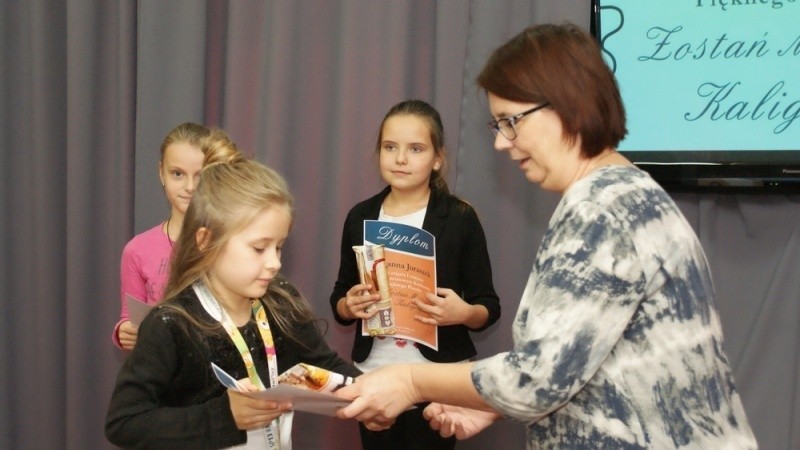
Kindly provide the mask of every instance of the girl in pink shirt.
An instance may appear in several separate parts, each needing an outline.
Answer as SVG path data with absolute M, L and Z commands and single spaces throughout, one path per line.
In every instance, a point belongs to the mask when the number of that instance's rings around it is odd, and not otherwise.
M 122 349 L 131 350 L 136 342 L 138 328 L 131 323 L 126 298 L 129 295 L 148 304 L 155 304 L 162 298 L 164 288 L 169 278 L 170 260 L 173 244 L 179 236 L 185 213 L 198 182 L 200 172 L 205 163 L 239 153 L 235 145 L 223 130 L 210 130 L 202 125 L 186 122 L 171 130 L 160 147 L 159 176 L 167 199 L 171 206 L 169 216 L 158 225 L 136 236 L 127 243 L 122 252 L 120 272 L 121 286 L 121 314 L 112 336 L 113 343 Z

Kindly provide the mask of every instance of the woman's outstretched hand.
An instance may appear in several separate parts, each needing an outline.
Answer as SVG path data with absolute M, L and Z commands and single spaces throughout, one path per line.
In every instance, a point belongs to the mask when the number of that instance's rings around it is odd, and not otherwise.
M 364 423 L 367 428 L 374 431 L 379 431 L 387 428 L 393 424 L 397 416 L 411 407 L 418 401 L 417 394 L 414 388 L 409 365 L 398 364 L 383 367 L 369 373 L 361 375 L 351 384 L 336 391 L 336 396 L 353 401 L 351 404 L 338 410 L 337 417 L 344 419 L 355 419 Z

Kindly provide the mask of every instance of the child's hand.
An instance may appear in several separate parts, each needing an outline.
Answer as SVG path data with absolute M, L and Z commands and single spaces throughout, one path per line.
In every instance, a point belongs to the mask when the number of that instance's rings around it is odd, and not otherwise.
M 237 385 L 240 389 L 240 392 L 256 392 L 262 390 L 251 382 L 249 378 L 245 378 L 236 381 Z
M 238 429 L 245 430 L 266 427 L 275 419 L 284 413 L 292 410 L 292 405 L 289 401 L 280 403 L 270 400 L 256 399 L 228 388 L 227 393 L 229 397 L 231 411 Z M 240 380 L 240 385 L 247 384 Z M 242 387 L 249 389 L 246 385 Z
M 345 297 L 339 300 L 338 306 L 340 315 L 349 319 L 368 319 L 377 313 L 377 309 L 372 307 L 380 300 L 380 293 L 369 294 L 372 288 L 372 284 L 356 284 L 349 289 Z
M 482 411 L 466 408 L 435 403 L 431 403 L 423 410 L 423 415 L 429 422 L 430 427 L 434 430 L 438 430 L 441 436 L 445 438 L 455 436 L 458 440 L 462 440 L 470 438 L 484 430 L 501 417 L 497 412 Z
M 138 328 L 129 321 L 121 322 L 118 332 L 118 336 L 120 344 L 124 350 L 132 350 L 135 345 L 137 337 L 138 332 Z
M 415 319 L 421 322 L 433 325 L 442 326 L 458 324 L 465 324 L 468 320 L 471 313 L 472 305 L 468 304 L 457 294 L 451 289 L 443 288 L 439 288 L 436 295 L 429 293 L 426 296 L 428 302 L 422 301 L 418 299 L 414 301 L 421 311 L 428 313 L 429 316 L 415 315 Z

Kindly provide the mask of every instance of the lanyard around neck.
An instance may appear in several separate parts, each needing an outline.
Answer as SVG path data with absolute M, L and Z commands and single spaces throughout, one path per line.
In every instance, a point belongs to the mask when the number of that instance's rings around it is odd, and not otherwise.
M 230 337 L 240 354 L 246 367 L 251 383 L 261 389 L 266 388 L 255 369 L 253 358 L 246 343 L 239 330 L 230 317 L 204 283 L 198 282 L 192 286 L 204 307 L 209 311 L 213 318 L 219 321 Z M 277 362 L 277 356 L 271 331 L 266 311 L 259 299 L 251 299 L 251 309 L 255 318 L 263 343 L 268 364 L 270 385 L 274 386 L 277 382 L 278 375 Z
M 239 352 L 245 365 L 250 382 L 261 390 L 266 388 L 256 370 L 253 358 L 245 341 L 238 328 L 233 321 L 208 288 L 202 281 L 197 281 L 192 287 L 201 303 L 208 313 L 223 326 Z M 276 386 L 278 381 L 277 355 L 266 311 L 259 299 L 251 299 L 251 309 L 255 318 L 263 342 L 268 364 L 270 386 Z M 275 420 L 265 430 L 267 442 L 270 449 L 279 449 L 278 428 Z

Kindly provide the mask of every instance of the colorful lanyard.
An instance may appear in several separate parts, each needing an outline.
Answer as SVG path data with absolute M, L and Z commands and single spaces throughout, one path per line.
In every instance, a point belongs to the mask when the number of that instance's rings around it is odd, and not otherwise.
M 214 296 L 203 282 L 199 281 L 193 284 L 193 288 L 204 307 L 214 319 L 218 320 L 233 341 L 243 360 L 251 383 L 260 389 L 266 388 L 256 370 L 253 358 L 245 341 L 238 328 L 233 322 L 228 313 L 221 306 Z M 267 359 L 270 385 L 275 386 L 278 381 L 277 355 L 265 308 L 259 299 L 251 299 L 251 308 L 257 324 L 264 346 Z M 265 430 L 266 441 L 269 449 L 279 449 L 278 428 L 276 424 L 280 418 L 271 423 Z

